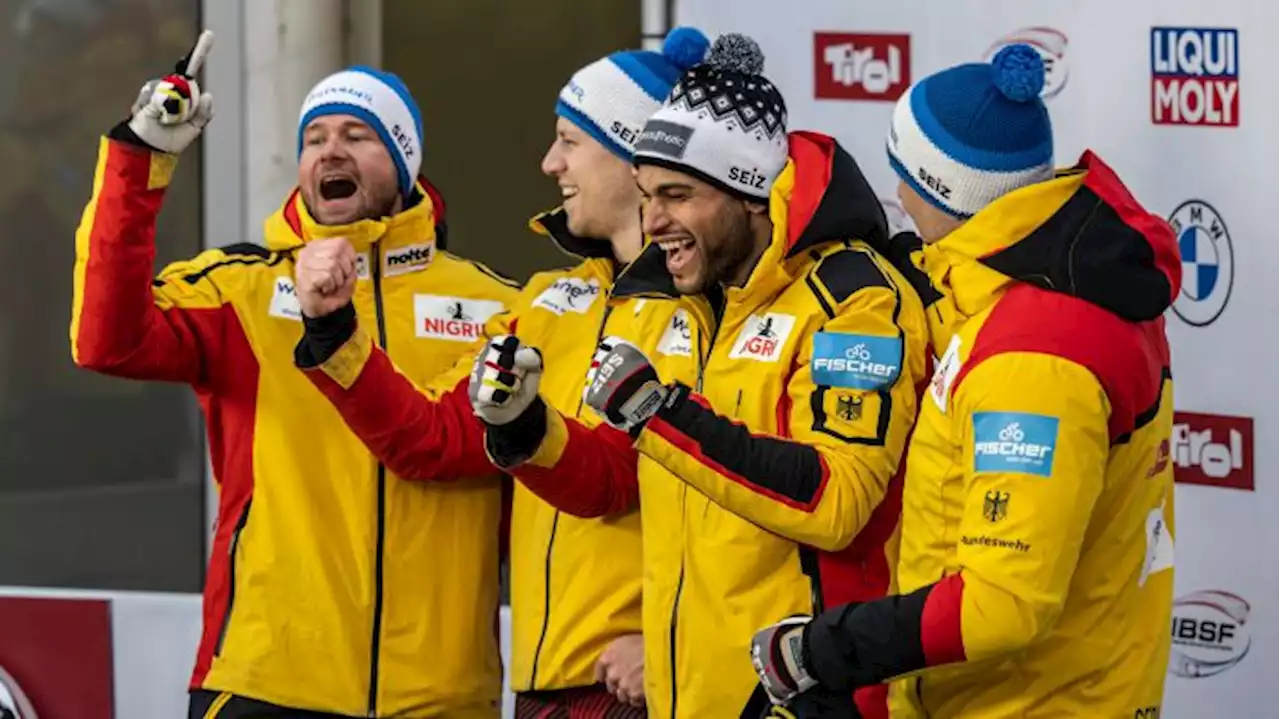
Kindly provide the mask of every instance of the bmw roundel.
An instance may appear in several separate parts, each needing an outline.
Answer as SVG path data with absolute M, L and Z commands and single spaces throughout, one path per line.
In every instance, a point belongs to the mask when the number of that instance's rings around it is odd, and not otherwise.
M 1184 321 L 1195 326 L 1205 326 L 1215 321 L 1225 309 L 1231 293 L 1234 276 L 1234 263 L 1231 239 L 1224 220 L 1212 206 L 1202 200 L 1188 200 L 1177 207 L 1168 219 L 1175 233 L 1182 264 L 1182 281 L 1181 290 L 1172 307 L 1175 314 Z

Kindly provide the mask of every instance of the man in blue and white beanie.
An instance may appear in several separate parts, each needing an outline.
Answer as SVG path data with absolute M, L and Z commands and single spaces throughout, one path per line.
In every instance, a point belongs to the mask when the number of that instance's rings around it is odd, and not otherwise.
M 1044 83 L 1043 60 L 1027 45 L 1012 45 L 1001 50 L 990 63 L 970 63 L 949 68 L 917 82 L 898 102 L 894 110 L 888 141 L 889 161 L 902 180 L 900 194 L 904 209 L 910 214 L 926 243 L 936 241 L 998 198 L 1021 188 L 1053 177 L 1053 137 L 1049 114 L 1039 95 Z
M 321 224 L 340 224 L 366 218 L 376 219 L 396 213 L 413 199 L 422 159 L 422 121 L 420 109 L 402 80 L 392 73 L 356 65 L 323 78 L 307 95 L 300 111 L 298 133 L 301 191 L 310 211 Z M 329 141 L 345 135 L 340 159 L 325 150 L 337 146 Z M 376 143 L 350 142 L 369 132 Z M 320 151 L 308 153 L 310 147 Z
M 640 251 L 642 240 L 637 209 L 641 200 L 631 172 L 632 151 L 646 120 L 661 107 L 663 101 L 683 72 L 703 60 L 710 41 L 697 29 L 682 27 L 671 30 L 660 52 L 638 50 L 616 52 L 591 63 L 574 73 L 560 92 L 555 107 L 557 117 L 556 138 L 543 159 L 542 170 L 560 184 L 567 231 L 578 238 L 609 239 L 615 259 L 624 264 L 631 261 Z M 600 252 L 582 247 L 569 247 L 570 252 L 581 255 Z

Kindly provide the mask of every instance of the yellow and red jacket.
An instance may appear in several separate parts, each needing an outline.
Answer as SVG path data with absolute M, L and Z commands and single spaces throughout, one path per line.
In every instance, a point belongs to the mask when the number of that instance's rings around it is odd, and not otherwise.
M 549 412 L 547 438 L 528 462 L 509 470 L 525 484 L 568 511 L 591 514 L 615 510 L 612 499 L 639 483 L 645 542 L 644 620 L 646 700 L 650 717 L 761 716 L 768 707 L 751 664 L 749 644 L 755 630 L 791 615 L 819 612 L 825 607 L 883 596 L 893 588 L 902 458 L 927 371 L 927 329 L 922 303 L 904 277 L 872 247 L 886 243 L 885 220 L 878 201 L 852 159 L 830 137 L 793 132 L 789 160 L 770 196 L 774 238 L 743 287 L 727 288 L 717 330 L 695 349 L 700 364 L 694 384 L 677 383 L 680 400 L 669 404 L 649 422 L 633 448 L 627 436 L 606 427 L 591 428 Z M 871 689 L 857 699 L 865 717 L 886 716 L 884 690 Z
M 595 663 L 615 638 L 641 631 L 641 535 L 634 491 L 614 497 L 619 514 L 606 518 L 585 518 L 562 512 L 517 484 L 514 489 L 511 522 L 512 651 L 509 686 L 517 692 L 589 686 L 595 683 Z M 680 298 L 664 268 L 664 253 L 650 244 L 636 261 L 619 271 L 607 241 L 575 238 L 567 230 L 563 210 L 536 217 L 532 226 L 584 261 L 570 269 L 538 273 L 532 277 L 509 311 L 491 318 L 483 332 L 488 336 L 512 334 L 541 350 L 546 364 L 539 391 L 549 405 L 571 417 L 594 418 L 581 401 L 587 373 L 600 338 L 611 335 L 624 336 L 663 357 L 662 365 L 671 378 L 691 380 L 697 370 L 693 351 L 700 329 L 710 325 L 708 304 L 699 298 Z M 416 479 L 449 479 L 476 462 L 488 464 L 483 425 L 474 415 L 467 394 L 473 357 L 462 358 L 452 371 L 416 385 L 373 345 L 367 326 L 335 318 L 324 342 L 309 336 L 301 365 L 369 448 L 400 476 Z
M 217 249 L 167 267 L 153 280 L 155 223 L 177 158 L 119 139 L 102 139 L 92 195 L 77 234 L 71 345 L 77 365 L 115 376 L 187 383 L 195 389 L 205 414 L 214 476 L 221 491 L 204 596 L 204 626 L 191 686 L 230 693 L 295 708 L 357 716 L 497 717 L 502 677 L 495 626 L 499 595 L 501 480 L 485 462 L 473 462 L 462 475 L 478 478 L 450 484 L 398 482 L 387 473 L 294 363 L 294 348 L 304 331 L 292 277 L 295 250 L 311 238 L 341 236 L 351 240 L 360 257 L 355 309 L 414 378 L 423 382 L 475 352 L 476 334 L 424 331 L 422 323 L 448 317 L 458 308 L 477 322 L 506 308 L 518 291 L 483 267 L 436 250 L 438 198 L 426 197 L 394 217 L 342 226 L 316 225 L 296 192 L 265 225 L 266 247 L 246 243 Z
M 910 445 L 904 497 L 898 597 L 836 610 L 816 620 L 804 633 L 813 673 L 826 685 L 856 685 L 914 672 L 894 685 L 894 717 L 1158 717 L 1168 656 L 1172 596 L 1173 472 L 1169 451 L 1174 398 L 1162 314 L 1179 292 L 1181 270 L 1174 237 L 1166 222 L 1142 209 L 1106 164 L 1087 152 L 1076 167 L 997 200 L 949 235 L 916 254 L 931 282 L 929 316 L 936 347 L 943 348 Z

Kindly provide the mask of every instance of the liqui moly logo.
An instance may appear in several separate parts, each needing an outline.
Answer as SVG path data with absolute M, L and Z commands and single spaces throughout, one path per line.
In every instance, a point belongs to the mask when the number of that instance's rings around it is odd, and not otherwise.
M 1155 27 L 1151 29 L 1152 95 L 1152 119 L 1155 124 L 1167 124 L 1235 127 L 1239 125 L 1239 67 L 1238 34 L 1236 29 Z
M 866 100 L 896 101 L 911 83 L 910 64 L 910 36 L 906 34 L 860 34 L 817 32 L 814 37 L 815 96 L 820 99 Z

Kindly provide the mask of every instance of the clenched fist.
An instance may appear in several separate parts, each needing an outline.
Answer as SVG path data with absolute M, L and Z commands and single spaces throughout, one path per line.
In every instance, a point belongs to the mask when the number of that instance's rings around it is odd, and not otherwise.
M 295 288 L 303 315 L 312 318 L 324 317 L 351 302 L 357 279 L 357 255 L 350 243 L 344 238 L 327 238 L 310 241 L 298 253 L 295 269 Z

